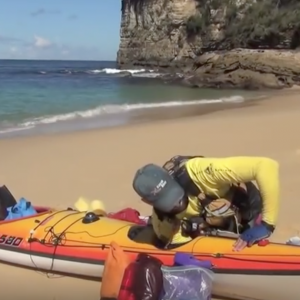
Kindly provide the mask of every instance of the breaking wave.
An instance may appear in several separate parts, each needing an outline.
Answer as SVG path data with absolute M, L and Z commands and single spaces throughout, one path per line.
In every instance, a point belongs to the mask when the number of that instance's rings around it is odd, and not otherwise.
M 33 128 L 41 124 L 50 124 L 72 120 L 77 119 L 86 119 L 96 117 L 103 115 L 116 114 L 122 114 L 138 110 L 148 110 L 146 109 L 181 107 L 197 105 L 211 104 L 224 103 L 239 103 L 245 101 L 244 97 L 238 95 L 236 96 L 226 97 L 217 99 L 207 100 L 178 101 L 151 103 L 121 104 L 122 105 L 104 105 L 91 109 L 80 111 L 76 111 L 64 114 L 52 115 L 34 118 L 24 121 L 16 126 L 0 130 L 0 134 L 5 133 L 29 129 Z
M 69 68 L 51 69 L 46 70 L 35 68 L 33 69 L 24 69 L 0 70 L 0 73 L 4 74 L 19 75 L 45 75 L 43 76 L 52 75 L 78 75 L 111 76 L 117 76 L 127 74 L 134 76 L 141 77 L 148 77 L 152 78 L 161 75 L 153 70 L 139 69 L 126 69 L 122 70 L 114 68 L 92 69 Z

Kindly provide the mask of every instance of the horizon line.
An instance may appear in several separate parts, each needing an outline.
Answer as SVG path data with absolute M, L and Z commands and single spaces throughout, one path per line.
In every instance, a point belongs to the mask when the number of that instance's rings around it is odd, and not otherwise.
M 56 61 L 84 61 L 103 62 L 117 62 L 117 60 L 108 60 L 102 59 L 104 60 L 98 59 L 94 60 L 88 59 L 33 59 L 35 58 L 30 59 L 24 58 L 25 59 L 19 58 L 0 58 L 0 61 L 12 61 L 10 60 L 18 61 L 22 60 L 23 61 Z

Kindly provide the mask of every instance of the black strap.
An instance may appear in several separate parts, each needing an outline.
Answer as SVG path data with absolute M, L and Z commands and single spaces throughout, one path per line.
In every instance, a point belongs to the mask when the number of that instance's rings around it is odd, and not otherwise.
M 194 182 L 190 177 L 187 170 L 185 166 L 183 166 L 178 169 L 178 171 L 174 174 L 174 178 L 186 192 L 187 193 L 190 195 L 198 197 L 198 195 L 202 192 L 200 189 Z
M 198 187 L 190 177 L 187 170 L 185 166 L 185 162 L 191 159 L 196 158 L 202 158 L 205 156 L 189 156 L 177 155 L 173 157 L 163 165 L 163 168 L 167 170 L 172 177 L 174 178 L 187 194 L 193 196 L 197 197 L 201 194 L 204 194 L 204 199 L 199 199 L 202 206 L 204 207 L 208 205 L 213 201 L 217 199 L 207 195 Z
M 174 178 L 186 192 L 187 194 L 192 196 L 199 197 L 200 193 L 204 195 L 204 199 L 199 199 L 202 206 L 204 207 L 208 205 L 213 201 L 217 199 L 206 194 L 198 187 L 190 177 L 187 170 L 185 166 L 182 166 L 176 175 L 176 178 Z

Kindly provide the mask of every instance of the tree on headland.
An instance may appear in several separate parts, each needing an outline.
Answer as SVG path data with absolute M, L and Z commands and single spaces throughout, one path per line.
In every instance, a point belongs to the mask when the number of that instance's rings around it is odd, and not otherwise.
M 224 39 L 219 43 L 228 48 L 242 47 L 247 48 L 289 48 L 295 48 L 300 46 L 300 0 L 258 0 L 255 2 L 248 1 L 238 5 L 236 0 L 197 0 L 198 4 L 196 13 L 187 20 L 186 28 L 188 36 L 199 35 L 206 35 L 211 24 L 211 10 L 224 10 L 224 19 L 223 25 Z

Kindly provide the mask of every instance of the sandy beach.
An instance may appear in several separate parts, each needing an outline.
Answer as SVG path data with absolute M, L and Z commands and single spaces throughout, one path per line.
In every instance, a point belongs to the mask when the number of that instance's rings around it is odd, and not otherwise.
M 72 205 L 81 195 L 93 199 L 102 199 L 106 204 L 108 210 L 113 211 L 126 207 L 134 207 L 144 213 L 150 212 L 150 208 L 140 202 L 131 187 L 132 179 L 136 169 L 147 162 L 161 163 L 171 156 L 177 154 L 216 156 L 250 155 L 269 156 L 280 161 L 282 182 L 280 219 L 273 239 L 283 241 L 300 231 L 298 191 L 300 158 L 300 142 L 298 130 L 300 117 L 300 101 L 296 93 L 280 92 L 276 97 L 256 103 L 256 105 L 213 112 L 199 116 L 193 116 L 175 119 L 170 119 L 105 129 L 81 132 L 0 140 L 1 160 L 0 182 L 6 184 L 17 198 L 24 196 L 34 204 L 65 208 Z M 99 283 L 70 278 L 49 278 L 42 274 L 1 264 L 1 283 L 3 299 L 22 299 L 25 295 L 28 299 L 59 300 L 71 298 L 75 300 L 90 299 L 99 299 Z

